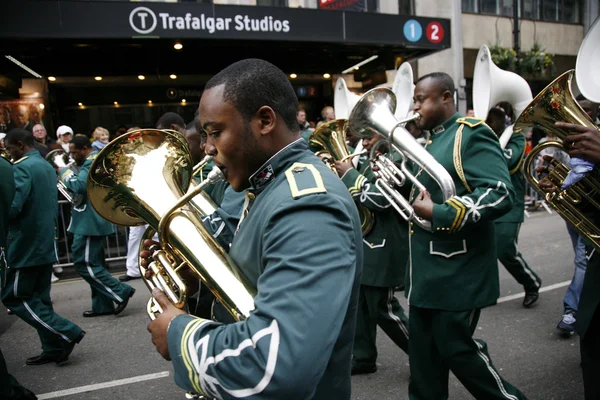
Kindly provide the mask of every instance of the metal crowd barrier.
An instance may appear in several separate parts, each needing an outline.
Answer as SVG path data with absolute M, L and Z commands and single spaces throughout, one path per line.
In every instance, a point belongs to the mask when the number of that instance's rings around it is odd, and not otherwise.
M 73 235 L 67 231 L 70 222 L 71 204 L 66 200 L 58 200 L 59 212 L 59 219 L 58 238 L 56 242 L 57 246 L 57 250 L 58 263 L 53 266 L 57 267 L 71 267 L 74 265 L 72 256 L 71 247 Z M 111 265 L 125 264 L 127 249 L 127 238 L 128 232 L 126 227 L 117 225 L 113 225 L 115 229 L 114 234 L 106 236 L 105 253 L 105 261 Z

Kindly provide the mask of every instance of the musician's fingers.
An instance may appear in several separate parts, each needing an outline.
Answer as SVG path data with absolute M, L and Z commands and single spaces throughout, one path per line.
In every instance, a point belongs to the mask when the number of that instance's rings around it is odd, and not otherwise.
M 582 133 L 587 132 L 592 130 L 594 130 L 588 127 L 576 124 L 568 123 L 560 121 L 557 122 L 555 122 L 555 126 L 568 130 L 575 132 L 579 132 Z M 571 136 L 578 136 L 576 135 L 568 135 Z
M 152 295 L 157 302 L 161 307 L 164 313 L 169 307 L 173 307 L 172 303 L 169 300 L 165 293 L 161 290 L 155 287 L 152 291 Z

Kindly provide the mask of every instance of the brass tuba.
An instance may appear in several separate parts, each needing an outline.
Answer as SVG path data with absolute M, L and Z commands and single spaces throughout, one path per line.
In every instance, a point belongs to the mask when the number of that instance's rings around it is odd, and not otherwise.
M 564 150 L 562 142 L 569 132 L 555 126 L 555 121 L 562 121 L 583 126 L 597 128 L 586 113 L 579 105 L 572 94 L 571 87 L 574 70 L 569 70 L 557 78 L 538 94 L 521 115 L 514 125 L 515 133 L 530 127 L 537 126 L 560 139 L 561 141 L 547 141 L 536 146 L 525 159 L 524 166 L 525 177 L 535 190 L 545 197 L 546 202 L 552 205 L 554 209 L 596 248 L 600 250 L 600 231 L 593 218 L 600 209 L 600 182 L 595 172 L 587 175 L 580 181 L 562 190 L 561 186 L 570 170 L 569 167 L 556 160 L 551 161 L 553 168 L 545 179 L 553 183 L 556 189 L 551 192 L 547 192 L 541 189 L 535 173 L 535 162 L 541 151 L 551 147 L 555 147 Z
M 56 149 L 47 153 L 45 159 L 51 164 L 54 169 L 65 168 L 70 168 L 76 171 L 75 164 L 75 160 L 73 160 L 67 152 L 62 149 Z M 84 198 L 84 195 L 80 193 L 74 193 L 66 187 L 66 186 L 58 177 L 57 184 L 57 188 L 67 201 L 78 207 L 82 202 Z
M 359 153 L 350 153 L 346 141 L 346 134 L 347 120 L 343 119 L 337 119 L 326 123 L 322 125 L 311 134 L 309 138 L 309 146 L 335 174 L 339 176 L 334 166 L 335 161 L 345 161 L 354 157 L 362 155 L 366 153 L 366 151 Z M 373 212 L 363 205 L 357 205 L 358 210 L 361 222 L 361 228 L 363 237 L 369 233 L 374 225 L 374 216 Z
M 398 121 L 394 115 L 396 104 L 396 97 L 391 90 L 384 88 L 374 88 L 364 94 L 353 109 L 348 122 L 348 129 L 361 138 L 380 134 L 389 140 L 390 152 L 395 151 L 401 156 L 402 160 L 399 167 L 389 159 L 382 155 L 373 160 L 379 170 L 379 178 L 376 182 L 376 186 L 400 215 L 407 221 L 412 221 L 425 230 L 431 230 L 431 222 L 417 216 L 408 200 L 398 193 L 396 188 L 404 185 L 407 179 L 411 181 L 415 187 L 422 191 L 427 190 L 410 171 L 406 164 L 407 158 L 411 160 L 432 177 L 442 189 L 444 202 L 456 194 L 455 186 L 451 176 L 441 164 L 420 144 L 414 138 L 403 126 L 408 122 L 421 118 L 418 113 L 408 118 Z
M 158 233 L 159 247 L 153 248 L 152 261 L 148 267 L 153 273 L 151 279 L 146 278 L 146 269 L 141 270 L 144 281 L 151 291 L 155 286 L 161 288 L 176 307 L 183 308 L 187 301 L 187 289 L 179 273 L 188 266 L 205 284 L 235 319 L 240 320 L 246 319 L 254 308 L 253 297 L 257 291 L 243 277 L 237 267 L 204 226 L 200 217 L 211 213 L 202 209 L 201 203 L 189 203 L 210 184 L 222 179 L 222 172 L 215 166 L 205 181 L 189 190 L 192 174 L 191 158 L 188 144 L 180 133 L 172 130 L 136 130 L 116 138 L 99 153 L 90 169 L 87 193 L 93 207 L 104 218 L 118 225 L 130 226 L 147 224 Z M 151 319 L 155 319 L 161 308 L 151 297 L 146 308 Z

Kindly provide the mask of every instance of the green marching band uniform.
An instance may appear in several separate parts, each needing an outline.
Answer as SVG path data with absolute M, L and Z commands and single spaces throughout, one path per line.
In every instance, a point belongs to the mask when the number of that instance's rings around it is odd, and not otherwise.
M 361 156 L 357 168 L 348 168 L 342 179 L 355 201 L 373 212 L 375 222 L 373 227 L 363 240 L 364 257 L 359 300 L 356 332 L 353 353 L 353 369 L 357 371 L 372 372 L 376 369 L 377 349 L 376 345 L 377 325 L 403 350 L 408 354 L 408 320 L 400 304 L 394 295 L 394 287 L 404 287 L 405 266 L 408 256 L 408 236 L 405 224 L 388 201 L 375 186 L 376 177 L 371 168 L 368 157 Z
M 351 389 L 350 368 L 362 258 L 362 241 L 359 216 L 356 207 L 344 185 L 308 148 L 304 139 L 299 139 L 274 155 L 250 179 L 251 186 L 246 192 L 243 213 L 235 233 L 229 254 L 247 280 L 256 287 L 255 309 L 245 321 L 223 324 L 189 315 L 179 315 L 172 320 L 168 329 L 168 347 L 173 363 L 176 383 L 185 389 L 224 399 L 241 398 L 282 398 L 349 399 Z
M 462 117 L 457 113 L 441 125 L 431 130 L 430 142 L 427 149 L 451 175 L 456 187 L 456 195 L 444 203 L 441 190 L 435 181 L 425 172 L 417 172 L 419 181 L 428 189 L 433 201 L 432 233 L 411 224 L 409 240 L 410 248 L 405 292 L 410 306 L 409 333 L 409 360 L 411 368 L 409 399 L 447 399 L 449 369 L 475 398 L 482 399 L 524 399 L 524 395 L 500 376 L 492 364 L 485 342 L 472 338 L 482 308 L 495 304 L 499 295 L 499 279 L 495 243 L 494 220 L 512 208 L 514 194 L 506 163 L 496 136 L 480 119 Z M 419 194 L 414 189 L 411 198 Z
M 75 270 L 91 286 L 92 306 L 92 312 L 99 314 L 108 314 L 115 311 L 114 303 L 122 304 L 128 300 L 135 290 L 130 286 L 113 277 L 106 269 L 104 252 L 105 236 L 114 233 L 114 228 L 112 224 L 100 216 L 93 208 L 86 194 L 88 171 L 98 153 L 94 151 L 90 153 L 77 173 L 67 167 L 60 170 L 60 179 L 70 191 L 83 195 L 83 200 L 79 206 L 72 205 L 71 221 L 67 230 L 74 235 L 72 246 Z
M 50 295 L 52 266 L 57 260 L 54 244 L 58 210 L 57 199 L 56 172 L 37 150 L 31 150 L 13 164 L 13 169 L 16 192 L 9 211 L 9 224 L 6 260 L 6 269 L 1 261 L 2 299 L 4 305 L 37 330 L 42 346 L 43 356 L 59 357 L 67 347 L 80 340 L 83 335 L 82 329 L 70 321 L 56 314 L 53 309 Z M 9 180 L 3 173 L 3 186 Z
M 15 193 L 15 185 L 12 167 L 9 161 L 0 156 L 0 176 L 4 177 L 0 181 L 0 275 L 0 287 L 4 287 L 4 276 L 6 268 L 6 255 L 5 253 L 7 241 L 8 221 L 8 215 Z M 8 371 L 4 357 L 0 349 L 0 398 L 10 400 L 19 398 L 25 394 L 25 389 Z
M 503 151 L 507 162 L 510 175 L 510 179 L 515 192 L 513 208 L 495 221 L 497 254 L 500 261 L 511 275 L 524 287 L 526 293 L 538 292 L 541 284 L 541 279 L 529 266 L 518 249 L 518 237 L 521 224 L 524 220 L 525 198 L 526 185 L 521 166 L 525 150 L 526 140 L 523 134 L 513 134 Z

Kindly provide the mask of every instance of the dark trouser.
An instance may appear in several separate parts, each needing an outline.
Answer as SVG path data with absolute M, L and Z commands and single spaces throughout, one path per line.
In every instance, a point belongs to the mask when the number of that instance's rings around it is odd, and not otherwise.
M 486 343 L 480 340 L 475 340 L 472 336 L 479 318 L 480 310 L 463 311 L 459 312 L 418 308 L 411 305 L 409 317 L 409 356 L 410 368 L 409 399 L 414 400 L 439 400 L 448 398 L 448 383 L 450 370 L 476 399 L 506 399 L 517 400 L 526 398 L 521 392 L 502 378 L 493 365 L 489 356 Z
M 519 283 L 524 287 L 525 291 L 537 291 L 541 284 L 541 280 L 537 274 L 531 269 L 523 257 L 518 248 L 518 236 L 521 224 L 514 222 L 496 222 L 495 226 L 496 234 L 496 244 L 498 259 L 515 279 Z
M 360 288 L 356 330 L 353 351 L 354 362 L 356 367 L 371 366 L 375 364 L 377 357 L 376 337 L 377 331 L 377 325 L 403 350 L 408 354 L 408 320 L 399 302 L 395 297 L 393 288 L 367 286 L 362 284 Z
M 7 308 L 14 312 L 17 316 L 37 330 L 42 346 L 43 352 L 50 355 L 60 354 L 67 343 L 70 343 L 81 334 L 82 329 L 70 321 L 60 316 L 54 312 L 50 296 L 52 264 L 15 269 L 13 268 L 7 269 L 3 280 L 2 295 L 2 301 Z
M 8 370 L 2 353 L 0 349 L 0 399 L 6 400 L 10 400 L 17 399 L 24 394 L 24 388 L 8 371 Z
M 595 400 L 600 399 L 600 285 L 600 255 L 597 250 L 588 249 L 589 258 L 582 291 L 577 314 L 576 330 L 580 337 L 580 348 L 581 356 L 585 398 L 587 400 Z
M 600 399 L 600 307 L 598 307 L 595 312 L 591 322 L 584 336 L 580 341 L 580 347 L 584 385 L 585 400 L 596 400 Z
M 73 239 L 72 250 L 74 261 L 75 271 L 91 286 L 92 304 L 92 311 L 98 313 L 102 313 L 114 311 L 114 302 L 121 303 L 129 297 L 132 287 L 120 281 L 112 276 L 106 269 L 104 255 L 104 250 L 105 236 L 85 236 L 75 234 Z

